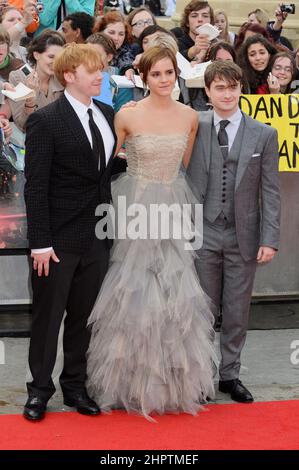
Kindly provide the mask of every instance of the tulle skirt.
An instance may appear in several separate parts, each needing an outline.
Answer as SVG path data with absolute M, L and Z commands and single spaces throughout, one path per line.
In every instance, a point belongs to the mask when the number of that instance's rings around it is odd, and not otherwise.
M 147 237 L 137 239 L 125 238 L 116 239 L 113 246 L 109 269 L 88 322 L 92 330 L 90 345 L 88 350 L 87 387 L 90 395 L 104 411 L 122 407 L 131 413 L 141 414 L 150 419 L 150 415 L 183 412 L 196 414 L 209 397 L 214 397 L 213 378 L 216 360 L 213 344 L 214 334 L 213 326 L 214 318 L 211 312 L 209 299 L 201 288 L 194 265 L 195 250 L 186 249 L 185 240 L 159 234 L 155 239 Z M 137 203 L 148 209 L 154 204 L 194 204 L 196 200 L 183 174 L 171 183 L 156 183 L 125 174 L 112 183 L 112 192 L 116 213 L 118 208 L 118 196 L 124 196 L 127 206 Z

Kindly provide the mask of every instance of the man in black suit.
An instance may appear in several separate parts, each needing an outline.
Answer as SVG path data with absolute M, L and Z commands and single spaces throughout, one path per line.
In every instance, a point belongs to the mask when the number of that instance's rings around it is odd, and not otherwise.
M 106 239 L 99 240 L 94 233 L 98 218 L 94 214 L 100 203 L 111 203 L 110 181 L 112 168 L 118 160 L 113 158 L 116 145 L 116 137 L 113 124 L 113 109 L 90 98 L 100 93 L 102 63 L 98 53 L 88 45 L 71 44 L 56 60 L 54 66 L 56 76 L 65 87 L 65 93 L 55 102 L 32 114 L 27 123 L 25 177 L 26 175 L 25 195 L 28 223 L 28 236 L 33 262 L 32 284 L 33 288 L 32 325 L 29 358 L 32 381 L 27 384 L 29 397 L 24 409 L 24 417 L 30 420 L 40 420 L 44 417 L 48 400 L 56 392 L 51 376 L 55 363 L 59 331 L 65 310 L 63 346 L 64 352 L 64 365 L 60 380 L 65 405 L 75 407 L 81 414 L 96 415 L 101 411 L 88 396 L 85 388 L 86 370 L 86 353 L 89 344 L 90 334 L 86 325 L 108 267 L 110 242 Z

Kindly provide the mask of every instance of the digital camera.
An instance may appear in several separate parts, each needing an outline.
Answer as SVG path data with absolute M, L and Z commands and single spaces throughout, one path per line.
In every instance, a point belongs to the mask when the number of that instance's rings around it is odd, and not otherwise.
M 295 4 L 282 4 L 280 7 L 281 12 L 284 12 L 290 14 L 295 14 Z

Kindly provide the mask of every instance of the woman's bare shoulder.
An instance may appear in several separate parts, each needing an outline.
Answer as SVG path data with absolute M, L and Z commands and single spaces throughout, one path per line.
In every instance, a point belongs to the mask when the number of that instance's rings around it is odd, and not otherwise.
M 137 114 L 140 110 L 140 102 L 136 102 L 132 101 L 123 106 L 116 114 L 116 117 L 120 117 L 122 119 L 130 119 Z
M 131 119 L 134 113 L 134 108 L 132 107 L 122 107 L 115 115 L 115 120 L 117 120 L 119 122 L 125 122 Z
M 178 102 L 176 102 L 177 110 L 179 112 L 185 114 L 185 116 L 190 118 L 190 120 L 198 120 L 198 112 L 186 105 L 182 103 Z
M 115 123 L 116 127 L 120 128 L 125 129 L 128 134 L 130 134 L 136 125 L 140 120 L 140 113 L 139 115 L 140 109 L 139 104 L 137 103 L 132 102 L 132 103 L 122 108 L 116 113 L 115 118 Z

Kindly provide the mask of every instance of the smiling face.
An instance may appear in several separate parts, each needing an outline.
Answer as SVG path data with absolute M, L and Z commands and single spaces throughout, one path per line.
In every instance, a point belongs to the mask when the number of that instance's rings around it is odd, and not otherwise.
M 236 112 L 238 108 L 239 99 L 241 92 L 241 86 L 240 82 L 231 82 L 221 77 L 216 76 L 216 77 L 212 82 L 209 88 L 205 88 L 207 94 L 211 102 L 216 113 L 222 116 L 230 116 Z
M 54 61 L 56 56 L 63 50 L 62 46 L 54 45 L 50 45 L 46 50 L 46 51 L 42 53 L 34 52 L 34 57 L 36 61 L 36 68 L 38 72 L 39 70 L 42 74 L 50 76 L 54 75 L 53 66 Z
M 176 73 L 173 62 L 170 58 L 167 57 L 157 61 L 151 68 L 148 73 L 147 78 L 147 84 L 150 89 L 151 93 L 161 96 L 170 96 L 175 85 L 176 79 Z
M 279 83 L 281 87 L 287 87 L 292 80 L 293 72 L 292 64 L 290 59 L 286 57 L 278 57 L 273 64 L 271 72 L 277 78 Z
M 102 71 L 99 69 L 89 71 L 85 65 L 82 64 L 76 68 L 75 72 L 66 72 L 64 76 L 67 83 L 67 88 L 70 87 L 74 91 L 75 91 L 74 95 L 80 97 L 80 96 L 87 97 L 98 96 L 100 93 L 102 78 Z
M 126 34 L 125 27 L 124 23 L 120 22 L 114 22 L 116 23 L 111 23 L 107 25 L 103 32 L 109 36 L 113 41 L 115 45 L 116 49 L 120 49 L 123 44 L 124 43 Z
M 269 63 L 271 57 L 268 51 L 263 44 L 259 43 L 255 43 L 248 47 L 247 54 L 249 63 L 254 70 L 258 72 L 260 72 L 264 71 L 267 67 Z

